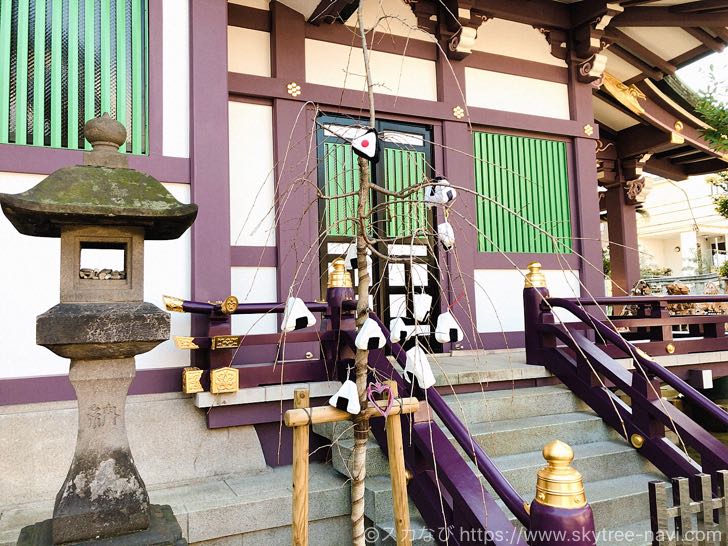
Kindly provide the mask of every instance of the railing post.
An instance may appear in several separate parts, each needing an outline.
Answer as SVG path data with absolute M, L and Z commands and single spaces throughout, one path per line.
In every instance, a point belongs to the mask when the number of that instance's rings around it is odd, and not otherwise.
M 524 325 L 526 360 L 528 364 L 543 365 L 542 348 L 555 345 L 555 340 L 550 336 L 544 336 L 539 330 L 539 324 L 548 323 L 553 323 L 553 316 L 550 310 L 542 311 L 542 303 L 549 295 L 544 274 L 541 271 L 541 263 L 533 262 L 528 265 L 529 272 L 525 276 L 523 295 L 524 313 Z
M 561 546 L 567 543 L 573 546 L 596 546 L 596 535 L 591 507 L 587 503 L 581 474 L 571 466 L 574 456 L 572 448 L 560 440 L 555 440 L 543 447 L 543 456 L 548 465 L 538 471 L 535 500 L 530 505 L 530 526 L 529 533 L 531 546 Z
M 340 342 L 342 338 L 338 333 L 343 328 L 354 330 L 355 326 L 353 313 L 344 311 L 342 302 L 354 299 L 354 292 L 350 274 L 346 271 L 344 259 L 338 258 L 332 262 L 333 271 L 329 273 L 327 285 L 328 323 L 321 327 L 336 333 L 333 341 L 323 343 L 323 350 L 327 368 L 331 377 L 337 377 L 340 370 L 336 370 L 336 362 L 348 358 L 353 358 L 353 351 L 344 348 Z M 347 353 L 342 355 L 342 349 Z

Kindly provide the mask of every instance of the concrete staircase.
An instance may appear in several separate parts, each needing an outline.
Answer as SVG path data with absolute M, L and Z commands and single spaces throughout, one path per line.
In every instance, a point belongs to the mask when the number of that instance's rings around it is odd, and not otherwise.
M 594 414 L 566 388 L 554 386 L 445 396 L 447 401 L 475 438 L 525 500 L 530 501 L 534 496 L 537 470 L 545 464 L 540 451 L 545 443 L 557 438 L 570 444 L 575 452 L 574 465 L 584 476 L 587 498 L 594 512 L 600 545 L 622 544 L 649 545 L 649 511 L 647 485 L 650 480 L 664 478 L 661 474 Z M 366 514 L 376 528 L 383 531 L 391 527 L 392 514 L 391 495 L 386 458 L 372 437 L 367 454 L 367 503 Z M 353 444 L 350 430 L 329 425 L 316 427 L 316 432 L 334 441 L 332 466 L 348 477 L 347 466 Z M 412 509 L 414 534 L 427 538 L 418 513 Z M 393 544 L 388 536 L 379 543 Z

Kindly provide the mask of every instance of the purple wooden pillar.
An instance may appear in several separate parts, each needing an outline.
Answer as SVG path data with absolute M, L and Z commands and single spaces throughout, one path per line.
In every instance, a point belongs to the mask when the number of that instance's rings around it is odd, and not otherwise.
M 544 446 L 543 455 L 548 465 L 539 471 L 536 488 L 536 497 L 530 506 L 530 526 L 529 533 L 531 546 L 562 546 L 566 544 L 574 546 L 596 546 L 596 535 L 592 511 L 587 502 L 581 474 L 571 466 L 574 455 L 570 446 L 556 439 Z
M 230 215 L 229 192 L 228 126 L 227 45 L 227 4 L 218 0 L 190 0 L 191 100 L 190 154 L 191 164 L 191 200 L 199 205 L 199 215 L 192 229 L 192 300 L 203 301 L 223 299 L 230 293 Z M 230 333 L 230 320 L 216 321 L 210 329 L 207 317 L 193 316 L 192 335 L 222 335 Z M 227 355 L 211 355 L 211 365 L 215 367 L 227 364 Z
M 596 141 L 599 137 L 598 127 L 595 122 L 592 101 L 593 89 L 590 84 L 583 83 L 578 80 L 578 62 L 569 62 L 569 97 L 571 117 L 583 125 L 584 135 L 574 138 L 570 168 L 572 175 L 572 186 L 575 190 L 571 196 L 572 220 L 576 226 L 579 239 L 574 246 L 582 256 L 580 260 L 580 279 L 583 286 L 582 291 L 583 295 L 600 296 L 604 295 L 604 277 L 602 271 L 600 216 L 595 147 Z
M 526 360 L 528 364 L 543 365 L 542 349 L 546 346 L 553 346 L 553 341 L 540 332 L 538 326 L 543 323 L 553 323 L 553 318 L 550 312 L 542 310 L 542 301 L 550 296 L 546 286 L 545 277 L 541 271 L 541 264 L 533 261 L 528 267 L 530 272 L 526 274 L 523 293 L 525 346 L 526 350 Z
M 465 219 L 473 220 L 476 216 L 476 198 L 472 193 L 461 192 L 454 204 L 450 220 L 455 230 L 458 250 L 456 260 L 454 252 L 440 253 L 442 285 L 449 287 L 448 305 L 458 298 L 457 303 L 451 310 L 463 329 L 465 336 L 463 348 L 481 348 L 475 322 L 475 295 L 474 274 L 478 235 L 475 229 Z M 460 120 L 454 119 L 442 121 L 442 173 L 453 184 L 474 190 L 473 138 L 465 118 Z M 443 52 L 439 50 L 437 68 L 437 81 L 438 99 L 452 107 L 466 108 L 464 66 L 462 62 L 448 60 Z
M 619 296 L 629 294 L 632 287 L 640 279 L 640 271 L 636 214 L 635 206 L 627 203 L 625 189 L 623 183 L 618 183 L 607 188 L 606 200 L 609 240 L 609 252 L 611 268 L 612 288 L 612 295 Z
M 321 326 L 323 330 L 336 332 L 334 340 L 323 342 L 323 355 L 329 378 L 343 378 L 342 372 L 336 368 L 336 362 L 353 359 L 355 354 L 349 347 L 342 344 L 341 330 L 356 330 L 354 310 L 344 310 L 343 305 L 345 301 L 354 301 L 354 290 L 349 272 L 345 268 L 344 260 L 339 258 L 333 261 L 333 272 L 329 274 L 326 300 L 328 304 L 328 311 L 325 316 L 326 323 Z

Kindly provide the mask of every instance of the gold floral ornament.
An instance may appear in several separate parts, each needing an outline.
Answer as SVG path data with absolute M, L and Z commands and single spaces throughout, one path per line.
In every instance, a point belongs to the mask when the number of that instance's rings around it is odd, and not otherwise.
M 229 393 L 233 393 L 239 391 L 239 373 L 238 369 L 231 367 L 224 367 L 213 369 L 210 374 L 210 392 L 214 394 Z
M 458 119 L 462 119 L 465 115 L 465 113 L 464 109 L 460 106 L 456 106 L 452 108 L 453 116 Z
M 302 91 L 301 86 L 295 82 L 292 82 L 287 85 L 287 93 L 293 97 L 296 97 L 300 95 Z
M 583 130 L 584 134 L 590 137 L 594 134 L 594 127 L 590 124 L 586 124 L 583 128 Z
M 646 97 L 643 92 L 634 85 L 627 86 L 609 73 L 605 72 L 603 78 L 603 86 L 612 96 L 634 113 L 641 115 L 646 112 L 640 101 L 645 101 Z
M 221 309 L 224 314 L 233 314 L 237 310 L 239 303 L 238 299 L 234 296 L 230 295 L 224 300 L 221 305 Z

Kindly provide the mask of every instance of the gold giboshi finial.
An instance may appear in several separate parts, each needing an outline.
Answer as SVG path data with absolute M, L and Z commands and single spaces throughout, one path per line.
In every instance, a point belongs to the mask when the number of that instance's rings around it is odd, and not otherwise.
M 524 285 L 525 288 L 546 288 L 546 282 L 545 275 L 542 273 L 541 268 L 542 266 L 540 262 L 531 262 L 527 267 L 529 271 L 525 276 L 525 280 Z
M 548 465 L 538 470 L 535 502 L 545 505 L 560 508 L 582 508 L 587 504 L 584 489 L 582 475 L 570 465 L 574 457 L 572 448 L 567 444 L 558 440 L 554 440 L 544 446 L 542 454 Z
M 329 272 L 327 287 L 330 288 L 352 288 L 352 283 L 351 278 L 346 268 L 344 258 L 337 258 L 332 262 L 333 271 Z

